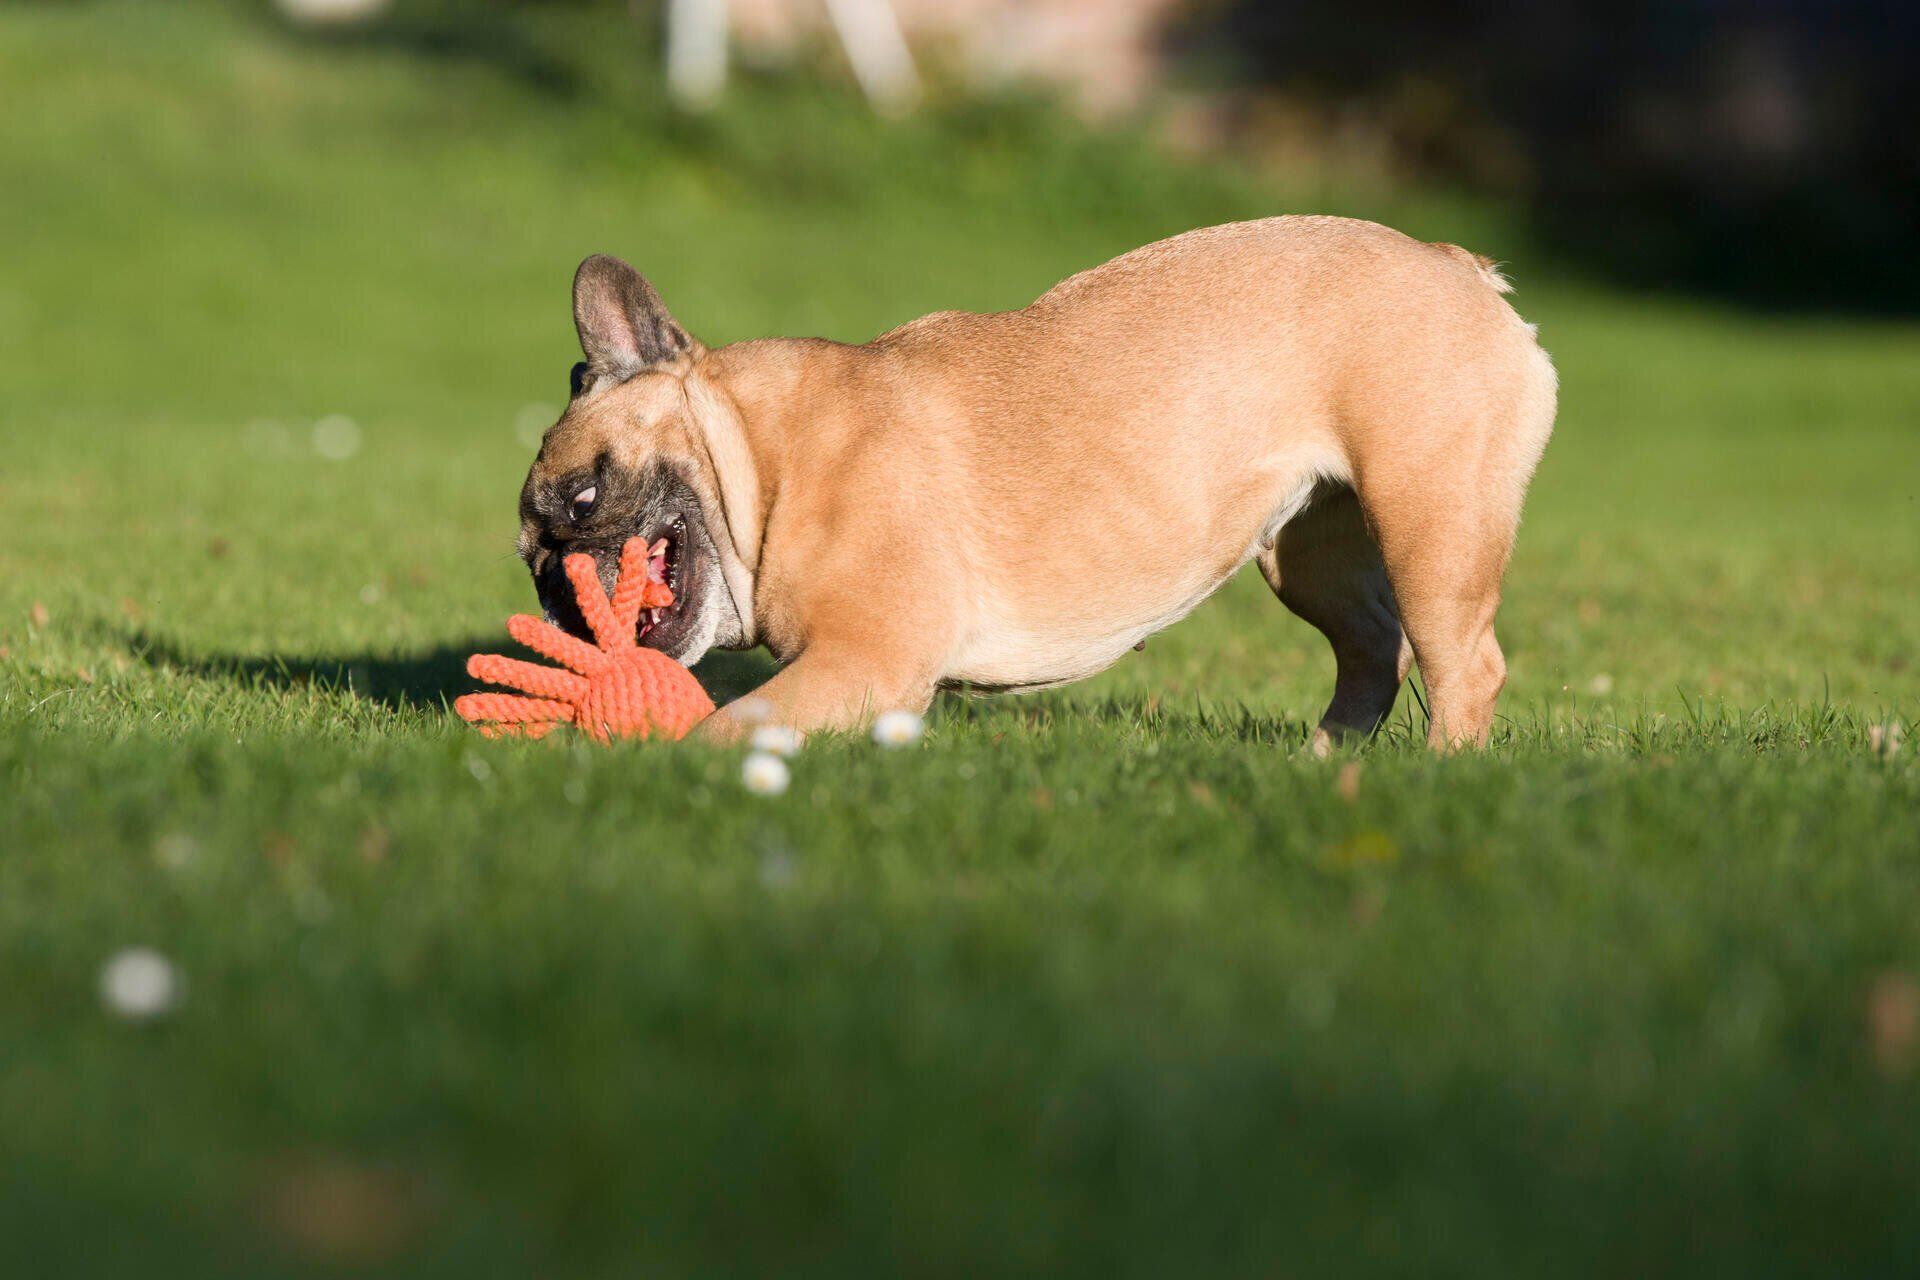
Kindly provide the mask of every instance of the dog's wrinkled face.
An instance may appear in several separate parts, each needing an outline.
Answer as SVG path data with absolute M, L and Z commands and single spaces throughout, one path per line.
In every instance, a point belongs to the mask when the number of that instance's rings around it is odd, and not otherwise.
M 564 556 L 582 552 L 594 557 L 603 585 L 611 592 L 623 546 L 636 535 L 656 550 L 650 568 L 673 589 L 674 604 L 642 616 L 638 640 L 690 665 L 715 645 L 738 645 L 744 632 L 726 585 L 716 536 L 725 537 L 717 489 L 699 441 L 681 376 L 699 349 L 667 315 L 649 285 L 622 262 L 596 257 L 583 264 L 575 285 L 575 314 L 587 360 L 574 369 L 572 398 L 562 419 L 548 431 L 521 492 L 519 545 L 548 618 L 582 638 L 590 638 L 563 568 Z

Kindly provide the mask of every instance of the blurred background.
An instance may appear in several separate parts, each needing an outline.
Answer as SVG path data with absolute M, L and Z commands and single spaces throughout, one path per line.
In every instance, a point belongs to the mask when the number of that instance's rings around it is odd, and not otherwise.
M 1920 116 L 1920 7 L 1886 0 L 1670 0 L 1627 2 L 1347 3 L 1340 0 L 273 0 L 283 21 L 316 37 L 366 41 L 495 64 L 558 95 L 583 89 L 582 51 L 559 34 L 577 14 L 619 15 L 626 30 L 605 30 L 602 69 L 641 103 L 658 80 L 682 109 L 708 109 L 741 77 L 853 80 L 882 112 L 945 111 L 968 99 L 1047 93 L 1090 122 L 1141 125 L 1171 149 L 1231 155 L 1261 173 L 1371 193 L 1412 185 L 1477 194 L 1522 217 L 1538 244 L 1576 265 L 1641 287 L 1706 290 L 1769 305 L 1911 310 L 1920 296 L 1920 260 L 1910 242 L 1920 218 L 1920 157 L 1910 127 Z

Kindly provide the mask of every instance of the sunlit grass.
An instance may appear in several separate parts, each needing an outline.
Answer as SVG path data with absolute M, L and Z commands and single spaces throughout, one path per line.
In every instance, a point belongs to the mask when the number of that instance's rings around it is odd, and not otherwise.
M 0 12 L 0 21 L 0 1033 L 0 1239 L 37 1274 L 259 1275 L 354 1264 L 444 1275 L 1515 1274 L 1905 1274 L 1917 1253 L 1920 919 L 1919 333 L 1843 320 L 1762 320 L 1552 277 L 1494 210 L 1273 191 L 1223 169 L 1175 166 L 1128 136 L 1092 138 L 1036 108 L 945 106 L 897 128 L 869 120 L 850 92 L 761 80 L 708 122 L 672 118 L 604 42 L 432 54 L 404 41 L 304 45 L 243 8 L 66 5 Z M 1098 680 L 1041 697 L 937 702 L 920 745 L 884 752 L 861 735 L 810 742 L 780 794 L 750 795 L 733 751 L 481 742 L 445 711 L 530 590 L 510 545 L 519 477 L 573 359 L 565 283 L 589 251 L 630 257 L 708 342 L 782 331 L 859 338 L 938 306 L 1007 307 L 1108 254 L 1190 225 L 1302 207 L 1369 213 L 1506 259 L 1563 375 L 1563 419 L 1531 500 L 1500 629 L 1514 673 L 1487 753 L 1431 757 L 1417 681 L 1376 743 L 1319 761 L 1307 741 L 1333 679 L 1325 644 L 1249 575 Z M 145 1021 L 102 996 L 103 965 L 151 946 L 182 985 Z M 700 671 L 717 695 L 740 693 L 771 670 L 763 655 L 728 655 Z

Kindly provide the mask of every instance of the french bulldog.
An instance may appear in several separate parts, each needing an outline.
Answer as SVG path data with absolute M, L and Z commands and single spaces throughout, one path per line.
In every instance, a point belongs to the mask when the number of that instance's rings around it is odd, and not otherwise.
M 1492 261 L 1453 245 L 1424 243 L 1369 221 L 1291 215 L 1197 230 L 1141 248 L 1071 277 L 1019 311 L 931 313 L 858 346 L 811 338 L 750 340 L 710 349 L 691 337 L 640 273 L 613 256 L 588 257 L 573 280 L 573 313 L 582 351 L 565 414 L 546 434 L 521 491 L 519 547 L 550 617 L 585 634 L 560 563 L 568 552 L 592 553 L 608 582 L 629 537 L 647 537 L 675 601 L 641 619 L 641 641 L 691 665 L 710 649 L 766 646 L 781 665 L 750 706 L 799 731 L 853 728 L 886 709 L 923 710 L 940 687 L 1006 692 L 1058 685 L 1093 674 L 1193 609 L 1252 559 L 1283 604 L 1328 637 L 1338 672 L 1315 746 L 1378 727 L 1416 660 L 1428 690 L 1431 746 L 1484 744 L 1507 669 L 1493 623 L 1525 493 L 1556 418 L 1557 374 Z M 714 714 L 699 732 L 722 739 L 743 730 L 745 699 Z

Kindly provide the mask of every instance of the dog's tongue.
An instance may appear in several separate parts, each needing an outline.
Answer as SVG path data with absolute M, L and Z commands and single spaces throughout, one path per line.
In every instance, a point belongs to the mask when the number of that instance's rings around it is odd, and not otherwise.
M 642 595 L 642 607 L 651 610 L 664 610 L 672 605 L 674 598 L 672 591 L 666 584 L 666 557 L 668 545 L 667 539 L 661 538 L 649 548 L 649 558 L 647 564 L 647 585 Z

